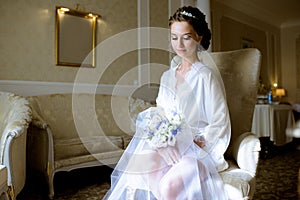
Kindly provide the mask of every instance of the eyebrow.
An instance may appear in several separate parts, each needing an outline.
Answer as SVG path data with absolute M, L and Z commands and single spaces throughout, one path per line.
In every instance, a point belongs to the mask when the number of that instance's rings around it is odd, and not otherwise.
M 188 35 L 192 35 L 192 33 L 188 33 L 190 32 L 183 34 L 183 36 Z M 173 33 L 170 34 L 173 35 L 177 36 L 177 34 Z

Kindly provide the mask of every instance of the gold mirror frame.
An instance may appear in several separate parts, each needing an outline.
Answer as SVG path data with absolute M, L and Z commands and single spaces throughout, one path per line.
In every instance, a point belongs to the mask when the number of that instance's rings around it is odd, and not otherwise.
M 96 62 L 95 59 L 96 33 L 97 18 L 100 17 L 99 15 L 70 9 L 69 8 L 58 6 L 60 7 L 56 7 L 56 65 L 61 66 L 69 66 L 78 67 L 82 66 L 87 67 L 95 67 Z

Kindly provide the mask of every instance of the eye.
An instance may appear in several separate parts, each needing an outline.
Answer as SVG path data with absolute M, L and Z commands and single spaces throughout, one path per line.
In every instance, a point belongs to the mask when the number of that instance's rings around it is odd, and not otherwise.
M 179 39 L 175 36 L 171 36 L 171 40 L 176 40 Z
M 190 35 L 186 35 L 182 38 L 185 40 L 190 40 L 191 38 L 191 36 Z

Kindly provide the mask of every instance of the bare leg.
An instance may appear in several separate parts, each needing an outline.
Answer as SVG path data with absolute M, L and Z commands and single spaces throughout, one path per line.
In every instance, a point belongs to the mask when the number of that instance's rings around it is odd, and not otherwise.
M 201 184 L 199 180 L 203 179 L 206 174 L 202 164 L 195 159 L 190 157 L 185 157 L 181 159 L 178 163 L 172 166 L 167 166 L 160 154 L 155 151 L 148 151 L 140 157 L 136 157 L 129 165 L 133 169 L 137 166 L 145 165 L 146 162 L 147 167 L 143 167 L 145 173 L 142 177 L 148 186 L 153 195 L 158 199 L 168 200 L 171 199 L 185 199 L 190 198 L 185 195 L 194 193 L 193 188 L 195 187 L 190 187 L 191 184 L 197 188 L 201 188 L 196 186 L 196 184 Z M 194 179 L 193 176 L 201 174 L 199 179 Z M 140 165 L 136 164 L 140 161 Z M 137 168 L 134 170 L 142 170 Z M 192 180 L 196 182 L 191 183 Z
M 140 154 L 132 156 L 129 162 L 128 161 L 127 171 L 132 172 L 136 172 L 141 175 L 141 176 L 151 192 L 158 199 L 160 199 L 159 190 L 159 183 L 161 179 L 170 168 L 172 166 L 168 166 L 161 156 L 157 151 L 149 150 L 145 151 L 142 151 Z
M 188 199 L 187 193 L 192 192 L 193 192 L 193 188 L 189 186 L 191 184 L 190 183 L 187 185 L 184 180 L 190 181 L 193 180 L 197 180 L 199 179 L 193 179 L 194 177 L 192 176 L 198 175 L 197 171 L 202 168 L 201 166 L 202 164 L 196 161 L 192 158 L 185 157 L 178 163 L 171 168 L 164 176 L 159 183 L 159 190 L 161 198 L 161 199 L 165 200 L 184 199 Z M 205 176 L 205 173 L 201 172 L 202 176 Z M 195 184 L 201 184 L 199 180 L 198 182 Z M 200 192 L 202 191 L 197 191 Z

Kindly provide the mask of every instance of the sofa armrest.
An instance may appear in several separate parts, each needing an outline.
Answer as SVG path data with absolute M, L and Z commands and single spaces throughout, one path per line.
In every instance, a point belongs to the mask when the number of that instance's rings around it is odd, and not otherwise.
M 41 129 L 46 130 L 48 126 L 49 125 L 45 122 L 35 119 L 32 120 L 32 125 L 33 125 L 38 128 Z
M 237 163 L 240 168 L 247 171 L 253 176 L 255 176 L 257 166 L 259 157 L 259 153 L 261 149 L 260 146 L 260 141 L 256 134 L 249 132 L 247 132 L 242 134 L 234 141 L 233 148 L 233 156 Z

